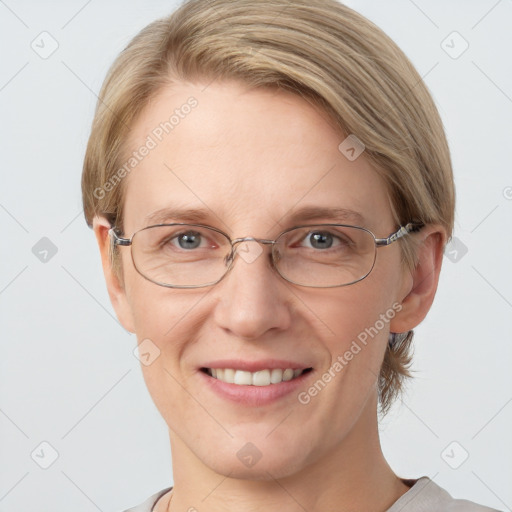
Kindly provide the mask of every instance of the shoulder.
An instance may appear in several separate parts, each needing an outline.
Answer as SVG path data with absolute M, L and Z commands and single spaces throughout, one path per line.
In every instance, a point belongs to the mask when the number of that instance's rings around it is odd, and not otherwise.
M 490 508 L 470 501 L 452 498 L 450 494 L 444 489 L 438 485 L 429 478 L 425 476 L 416 481 L 416 483 L 389 508 L 387 512 L 430 512 L 435 509 L 438 512 L 500 512 L 495 509 Z
M 152 512 L 153 508 L 159 499 L 165 494 L 173 488 L 169 487 L 156 493 L 152 495 L 148 498 L 142 503 L 134 507 L 128 509 L 123 512 Z

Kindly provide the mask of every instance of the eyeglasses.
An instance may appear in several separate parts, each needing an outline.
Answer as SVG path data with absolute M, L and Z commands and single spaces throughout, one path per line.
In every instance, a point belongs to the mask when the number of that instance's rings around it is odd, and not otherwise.
M 131 246 L 132 261 L 138 273 L 148 280 L 160 286 L 175 288 L 194 288 L 211 286 L 222 280 L 233 266 L 235 255 L 239 255 L 250 264 L 263 250 L 258 246 L 258 255 L 255 250 L 249 251 L 249 241 L 271 246 L 272 266 L 283 279 L 298 286 L 324 288 L 346 286 L 360 281 L 369 275 L 375 265 L 377 248 L 387 246 L 406 235 L 421 228 L 421 224 L 408 223 L 386 238 L 378 238 L 367 228 L 338 224 L 301 225 L 285 230 L 274 240 L 247 237 L 231 240 L 227 234 L 216 228 L 200 224 L 173 223 L 149 226 L 135 232 L 131 238 L 121 238 L 113 227 L 109 231 L 113 246 Z M 244 250 L 237 249 L 237 244 L 246 243 Z

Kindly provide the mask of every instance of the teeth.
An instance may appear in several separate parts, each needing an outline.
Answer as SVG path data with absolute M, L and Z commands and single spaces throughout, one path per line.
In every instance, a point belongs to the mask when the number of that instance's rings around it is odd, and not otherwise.
M 256 386 L 266 386 L 270 385 L 271 382 L 270 377 L 270 371 L 268 370 L 261 370 L 263 371 L 258 371 L 252 374 L 252 384 Z
M 283 370 L 279 369 L 272 369 L 271 372 L 270 377 L 270 381 L 273 385 L 274 384 L 282 382 Z
M 267 369 L 254 372 L 230 369 L 207 369 L 207 373 L 213 377 L 224 382 L 240 385 L 267 386 L 271 384 L 277 384 L 281 382 L 288 381 L 299 376 L 304 372 L 300 369 L 287 369 Z
M 224 369 L 224 372 L 223 381 L 229 383 L 234 383 L 235 371 L 232 369 Z
M 283 381 L 287 381 L 292 379 L 294 375 L 294 373 L 293 369 L 286 369 L 283 373 Z
M 234 384 L 243 385 L 251 385 L 252 383 L 252 376 L 251 372 L 245 371 L 241 371 L 237 370 L 234 375 Z

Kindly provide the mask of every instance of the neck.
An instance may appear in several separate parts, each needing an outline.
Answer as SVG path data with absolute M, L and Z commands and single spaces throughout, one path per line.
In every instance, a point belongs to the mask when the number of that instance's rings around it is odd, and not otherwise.
M 268 512 L 297 511 L 312 512 L 330 510 L 345 512 L 356 509 L 372 512 L 384 512 L 403 494 L 409 489 L 393 472 L 383 456 L 378 435 L 376 408 L 367 408 L 348 434 L 335 449 L 320 457 L 313 463 L 288 476 L 277 479 L 271 477 L 272 470 L 267 473 L 270 477 L 265 480 L 239 479 L 217 473 L 204 465 L 171 430 L 170 435 L 175 484 L 172 495 L 167 498 L 165 510 L 206 510 L 210 512 L 255 511 L 263 509 Z

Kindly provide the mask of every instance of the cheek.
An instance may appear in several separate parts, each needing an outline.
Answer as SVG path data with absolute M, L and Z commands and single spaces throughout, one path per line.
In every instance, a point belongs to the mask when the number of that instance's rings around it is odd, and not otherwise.
M 381 258 L 380 265 L 376 265 L 373 271 L 367 278 L 360 282 L 345 288 L 333 289 L 332 295 L 325 295 L 317 299 L 317 304 L 312 304 L 310 299 L 305 301 L 312 310 L 321 312 L 321 322 L 324 326 L 322 340 L 330 356 L 330 367 L 321 369 L 344 377 L 336 379 L 338 399 L 341 392 L 349 402 L 356 396 L 366 395 L 376 382 L 384 356 L 389 334 L 390 323 L 401 306 L 395 301 L 395 288 L 399 279 L 390 270 L 395 267 L 384 263 L 395 263 Z
M 330 311 L 333 319 L 333 330 L 338 334 L 326 343 L 331 359 L 329 371 L 343 377 L 337 380 L 336 398 L 346 405 L 350 404 L 354 407 L 362 406 L 365 398 L 374 388 L 383 358 L 388 337 L 389 323 L 381 319 L 387 310 L 382 301 L 377 299 L 374 294 L 353 294 L 348 300 L 344 301 L 339 311 Z
M 161 352 L 161 356 L 170 366 L 180 356 L 186 343 L 189 344 L 193 339 L 200 320 L 196 318 L 196 307 L 205 293 L 189 290 L 170 289 L 156 285 L 140 277 L 130 291 L 130 305 L 134 319 L 135 329 L 139 342 L 143 339 L 148 338 L 152 340 Z
M 189 414 L 194 410 L 188 394 L 183 392 L 183 387 L 187 388 L 187 380 L 192 374 L 191 367 L 186 364 L 188 351 L 194 346 L 197 336 L 198 326 L 202 320 L 198 318 L 195 307 L 203 296 L 191 291 L 182 292 L 161 287 L 148 282 L 140 284 L 132 290 L 131 306 L 134 318 L 135 330 L 139 344 L 139 354 L 144 379 L 151 397 L 162 416 L 168 421 L 177 421 L 175 412 L 179 409 L 181 418 L 179 421 L 187 424 Z
M 147 280 L 138 273 L 133 264 L 128 250 L 123 256 L 123 272 L 126 296 L 132 315 L 137 336 L 139 343 L 146 338 L 150 339 L 157 344 L 160 350 L 164 349 L 161 345 L 163 339 L 171 333 L 174 325 L 180 317 L 185 317 L 187 312 L 191 307 L 190 302 L 185 293 L 181 293 L 177 290 L 159 286 Z
M 390 320 L 394 317 L 395 311 L 393 307 L 392 294 L 382 287 L 372 279 L 371 274 L 365 280 L 340 290 L 336 292 L 336 296 L 324 298 L 315 305 L 311 305 L 312 310 L 321 311 L 321 319 L 325 327 L 324 341 L 329 348 L 332 355 L 339 355 L 340 351 L 348 350 L 353 342 L 370 346 L 370 341 L 377 341 L 383 338 L 387 338 Z

